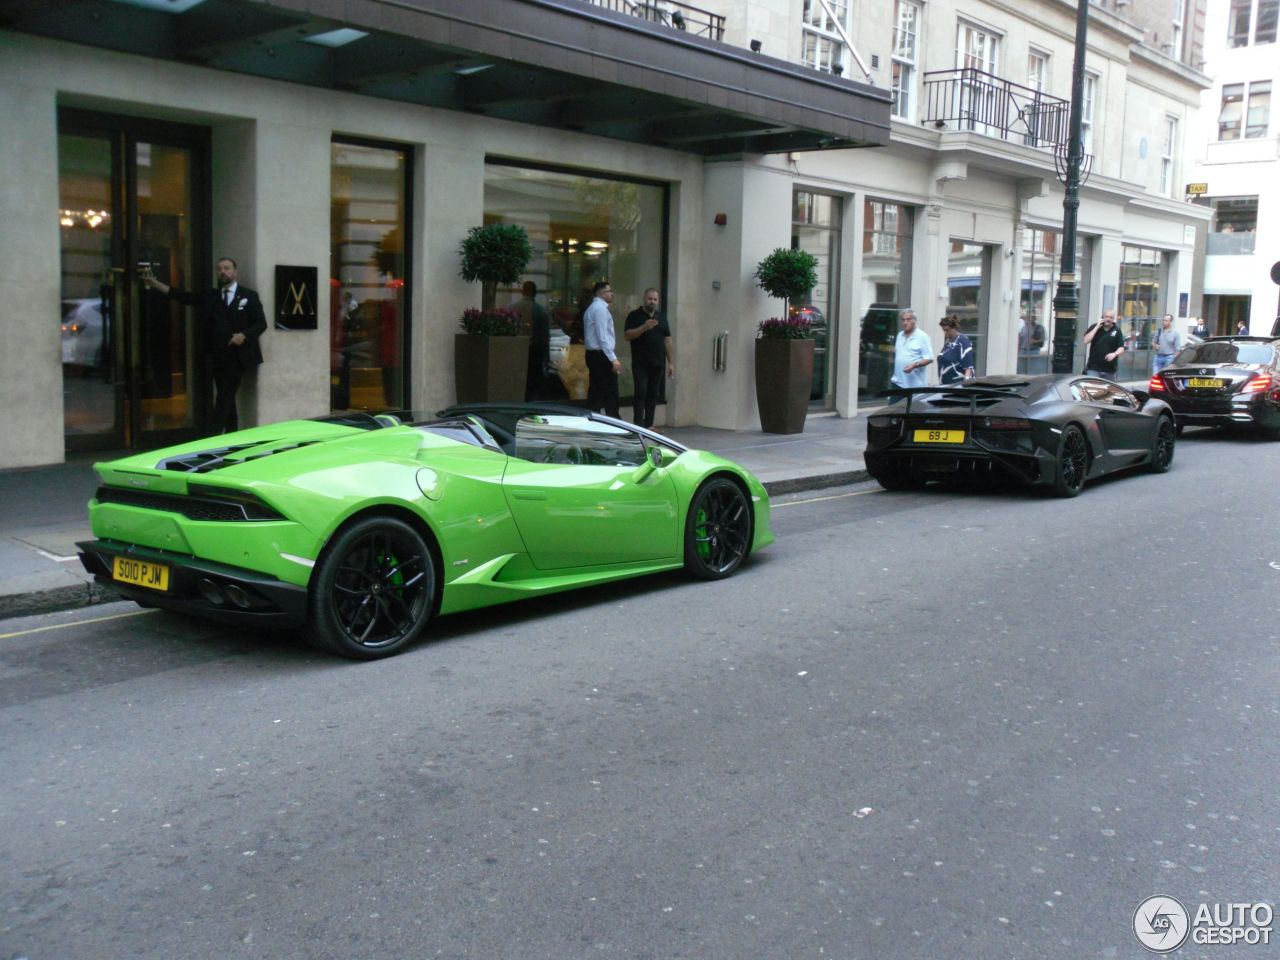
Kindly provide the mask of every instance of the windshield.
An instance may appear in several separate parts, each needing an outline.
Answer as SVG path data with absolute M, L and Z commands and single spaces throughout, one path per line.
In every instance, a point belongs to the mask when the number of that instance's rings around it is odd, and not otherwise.
M 1184 348 L 1176 357 L 1175 363 L 1179 365 L 1194 364 L 1269 364 L 1273 357 L 1273 349 L 1269 344 L 1253 342 L 1207 341 Z

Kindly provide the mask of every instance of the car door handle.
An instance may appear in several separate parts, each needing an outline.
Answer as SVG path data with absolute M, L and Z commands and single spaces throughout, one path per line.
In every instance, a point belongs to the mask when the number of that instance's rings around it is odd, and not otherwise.
M 530 501 L 546 501 L 548 498 L 545 492 L 533 490 L 515 490 L 511 492 L 514 499 Z

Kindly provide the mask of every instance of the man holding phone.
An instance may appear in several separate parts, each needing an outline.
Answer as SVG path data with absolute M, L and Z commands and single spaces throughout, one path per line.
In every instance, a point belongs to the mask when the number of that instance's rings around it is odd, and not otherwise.
M 631 346 L 631 362 L 634 385 L 634 414 L 636 425 L 652 428 L 664 376 L 669 379 L 674 377 L 675 371 L 671 335 L 666 319 L 659 310 L 660 291 L 652 287 L 644 292 L 642 306 L 630 312 L 625 321 L 624 336 Z
M 1114 309 L 1103 310 L 1100 322 L 1091 326 L 1084 335 L 1083 342 L 1088 348 L 1085 374 L 1114 381 L 1118 367 L 1118 358 L 1125 352 L 1124 335 L 1116 326 L 1116 317 Z
M 150 264 L 143 264 L 141 278 L 145 285 L 178 302 L 197 308 L 197 320 L 206 349 L 211 357 L 215 394 L 211 431 L 216 434 L 238 430 L 236 397 L 243 374 L 261 364 L 263 359 L 258 339 L 268 326 L 258 292 L 239 285 L 237 264 L 232 258 L 222 257 L 216 263 L 217 288 L 202 293 L 190 292 L 165 284 L 153 275 Z

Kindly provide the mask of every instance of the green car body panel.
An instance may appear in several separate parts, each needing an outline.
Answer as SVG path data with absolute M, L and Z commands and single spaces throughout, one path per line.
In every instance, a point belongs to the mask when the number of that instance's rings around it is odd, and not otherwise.
M 751 552 L 772 543 L 769 498 L 754 475 L 724 458 L 643 437 L 643 444 L 664 450 L 661 465 L 537 463 L 431 431 L 431 424 L 404 424 L 375 428 L 305 420 L 274 424 L 94 465 L 103 483 L 88 509 L 95 540 L 81 545 L 85 567 L 104 581 L 112 581 L 111 557 L 125 555 L 177 567 L 187 564 L 295 592 L 294 621 L 327 545 L 346 526 L 365 516 L 397 517 L 424 534 L 436 557 L 439 613 L 449 613 L 685 566 L 686 519 L 697 490 L 711 476 L 730 476 L 745 491 L 751 512 Z M 224 513 L 228 504 L 246 503 L 244 519 L 205 518 L 187 505 L 209 499 Z M 123 590 L 127 596 L 183 609 L 168 596 L 135 586 Z

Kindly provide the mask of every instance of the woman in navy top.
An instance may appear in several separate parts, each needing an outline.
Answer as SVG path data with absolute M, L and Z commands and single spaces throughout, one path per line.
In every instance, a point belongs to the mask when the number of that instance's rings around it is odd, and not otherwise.
M 961 382 L 971 378 L 975 375 L 973 363 L 974 349 L 968 337 L 960 333 L 958 318 L 953 315 L 943 318 L 940 322 L 945 338 L 944 346 L 938 357 L 940 382 L 944 384 Z

